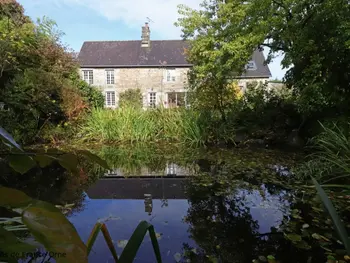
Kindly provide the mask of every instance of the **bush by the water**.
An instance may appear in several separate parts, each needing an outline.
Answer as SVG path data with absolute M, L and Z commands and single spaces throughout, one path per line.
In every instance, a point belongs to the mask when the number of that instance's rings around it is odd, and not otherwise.
M 83 140 L 111 142 L 155 142 L 159 141 L 184 142 L 195 145 L 200 145 L 204 143 L 205 139 L 205 132 L 198 124 L 199 114 L 193 111 L 185 109 L 166 109 L 160 108 L 147 110 L 131 107 L 125 107 L 114 110 L 100 109 L 94 109 L 82 127 L 79 135 Z

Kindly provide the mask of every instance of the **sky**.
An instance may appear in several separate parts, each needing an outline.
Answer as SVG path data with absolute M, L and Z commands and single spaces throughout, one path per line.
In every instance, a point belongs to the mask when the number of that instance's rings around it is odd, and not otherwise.
M 141 27 L 150 17 L 151 39 L 181 39 L 181 29 L 174 26 L 174 22 L 177 21 L 178 16 L 177 11 L 177 5 L 184 4 L 192 8 L 198 8 L 202 0 L 17 0 L 23 6 L 27 15 L 31 17 L 34 21 L 38 18 L 46 16 L 56 21 L 59 29 L 65 33 L 62 39 L 65 44 L 67 44 L 76 51 L 79 51 L 84 41 L 123 40 L 134 40 L 141 39 Z M 280 64 L 282 57 L 280 56 L 273 61 L 269 66 L 273 78 L 282 79 L 285 73 Z M 268 50 L 264 51 L 266 57 Z

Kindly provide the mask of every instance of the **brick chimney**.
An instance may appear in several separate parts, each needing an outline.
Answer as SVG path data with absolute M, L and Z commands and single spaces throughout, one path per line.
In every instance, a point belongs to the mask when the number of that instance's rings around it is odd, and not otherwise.
M 150 47 L 150 29 L 148 23 L 146 22 L 144 26 L 142 28 L 142 34 L 141 39 L 142 37 L 141 46 L 144 47 Z

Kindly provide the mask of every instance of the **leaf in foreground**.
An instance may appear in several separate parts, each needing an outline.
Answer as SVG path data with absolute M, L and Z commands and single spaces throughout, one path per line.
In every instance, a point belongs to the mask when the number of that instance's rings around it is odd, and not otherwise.
M 127 244 L 120 257 L 120 262 L 123 263 L 128 263 L 133 262 L 136 256 L 138 250 L 147 232 L 148 231 L 149 231 L 151 240 L 152 242 L 154 252 L 158 263 L 162 262 L 159 246 L 154 229 L 152 225 L 145 221 L 141 221 L 133 233 Z
M 0 206 L 2 207 L 17 208 L 26 206 L 30 204 L 33 200 L 33 199 L 21 191 L 14 189 L 1 186 L 0 187 Z
M 323 189 L 313 177 L 312 180 L 323 203 L 327 211 L 331 217 L 336 231 L 344 245 L 348 255 L 349 253 L 350 255 L 350 244 L 347 232 L 343 223 L 337 213 L 335 208 L 332 203 Z
M 100 231 L 102 231 L 104 238 L 115 261 L 115 262 L 119 262 L 117 253 L 114 246 L 113 241 L 109 233 L 105 224 L 100 222 L 97 222 L 94 227 L 89 237 L 86 245 L 87 247 L 87 255 L 89 255 L 95 242 Z
M 12 233 L 8 231 L 7 231 L 2 227 L 0 225 L 0 244 L 1 252 L 7 253 L 11 255 L 16 255 L 24 253 L 34 252 L 36 248 L 36 247 L 21 241 Z
M 102 167 L 108 170 L 109 168 L 109 167 L 106 161 L 102 159 L 98 156 L 94 154 L 89 151 L 85 150 L 80 150 L 77 152 L 81 154 L 91 161 L 96 163 L 98 164 Z
M 48 203 L 40 201 L 37 201 L 24 210 L 22 216 L 22 220 L 23 222 L 38 241 L 44 245 L 47 251 L 58 253 L 62 256 L 55 258 L 57 263 L 64 262 L 87 262 L 87 252 L 86 247 L 80 238 L 74 227 L 60 211 L 60 210 Z
M 6 142 L 7 143 L 21 151 L 23 151 L 19 144 L 17 144 L 13 137 L 4 129 L 1 126 L 0 129 L 0 138 Z
M 17 172 L 24 174 L 36 166 L 36 162 L 34 161 L 32 157 L 25 155 L 10 155 L 8 158 L 10 167 L 14 169 Z

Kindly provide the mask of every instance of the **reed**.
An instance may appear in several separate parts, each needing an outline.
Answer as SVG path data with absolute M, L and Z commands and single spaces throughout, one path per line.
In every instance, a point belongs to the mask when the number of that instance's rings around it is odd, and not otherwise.
M 199 115 L 194 111 L 186 109 L 168 109 L 160 108 L 149 110 L 145 110 L 132 107 L 125 107 L 114 110 L 98 109 L 94 109 L 84 123 L 80 128 L 79 136 L 84 141 L 113 142 L 126 142 L 130 143 L 137 142 L 157 142 L 161 141 L 170 142 L 185 143 L 191 145 L 203 145 L 206 139 L 203 131 L 205 130 L 200 124 L 199 119 Z

